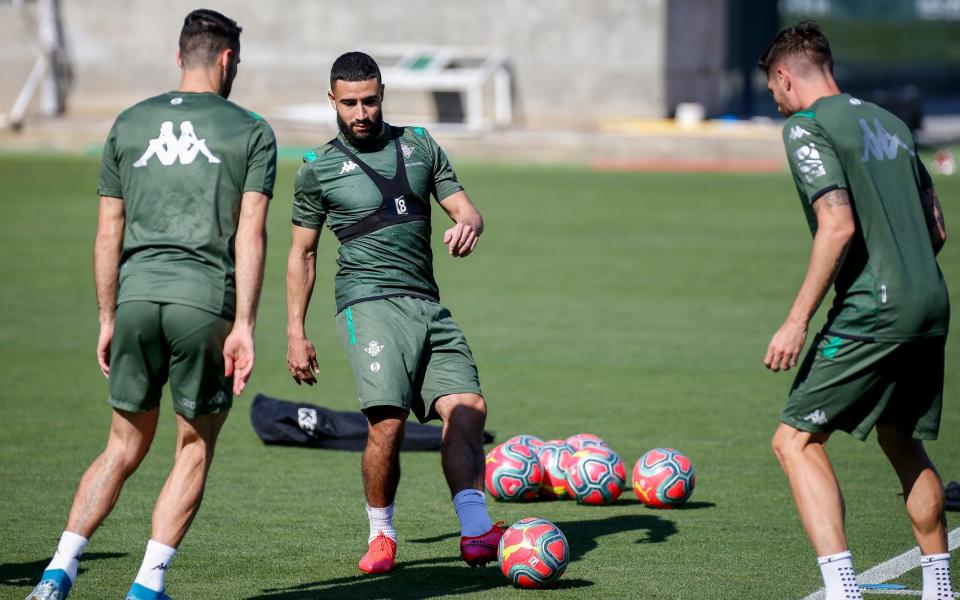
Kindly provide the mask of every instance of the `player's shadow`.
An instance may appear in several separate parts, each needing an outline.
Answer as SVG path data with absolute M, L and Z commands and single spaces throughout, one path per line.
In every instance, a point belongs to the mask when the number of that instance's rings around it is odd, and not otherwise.
M 245 600 L 302 600 L 318 598 L 382 599 L 384 598 L 417 599 L 474 593 L 510 585 L 495 565 L 473 571 L 462 563 L 459 557 L 443 557 L 411 561 L 401 561 L 394 572 L 384 575 L 371 575 L 365 574 L 300 584 L 286 588 L 266 589 L 260 595 L 250 596 Z M 559 590 L 592 587 L 593 582 L 575 578 L 562 578 L 548 589 Z
M 41 560 L 19 563 L 0 563 L 0 586 L 31 586 L 38 582 L 43 571 L 51 559 L 46 558 Z M 126 556 L 126 553 L 108 552 L 94 552 L 84 554 L 82 564 L 95 560 L 119 558 Z M 85 568 L 81 566 L 78 573 L 86 572 Z
M 609 535 L 635 531 L 638 536 L 635 543 L 642 544 L 660 543 L 679 532 L 673 522 L 652 514 L 631 514 L 585 520 L 563 521 L 555 523 L 565 535 L 570 546 L 570 563 L 577 561 L 599 545 L 597 539 Z

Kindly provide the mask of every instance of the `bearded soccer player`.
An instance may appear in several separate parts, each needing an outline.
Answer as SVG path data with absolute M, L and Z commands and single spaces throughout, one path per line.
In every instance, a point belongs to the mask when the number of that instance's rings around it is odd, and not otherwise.
M 215 11 L 197 10 L 187 15 L 180 36 L 177 62 L 183 72 L 178 89 L 144 101 L 119 114 L 105 143 L 99 185 L 100 205 L 94 260 L 100 327 L 97 355 L 103 374 L 108 377 L 112 420 L 106 448 L 83 475 L 57 551 L 28 600 L 64 600 L 77 576 L 79 559 L 89 539 L 113 508 L 125 480 L 135 471 L 149 449 L 157 426 L 162 386 L 169 381 L 177 423 L 175 462 L 154 506 L 151 537 L 142 564 L 127 595 L 127 600 L 164 599 L 164 579 L 173 557 L 199 507 L 217 438 L 235 396 L 243 391 L 254 364 L 254 322 L 262 278 L 265 247 L 265 219 L 275 177 L 276 148 L 272 130 L 262 119 L 226 100 L 238 68 L 240 26 Z
M 805 530 L 817 554 L 828 600 L 861 598 L 845 534 L 843 497 L 825 448 L 831 433 L 839 429 L 863 441 L 875 427 L 879 444 L 900 480 L 908 513 L 921 554 L 924 600 L 952 597 L 942 482 L 922 443 L 938 437 L 941 410 L 945 345 L 949 316 L 949 296 L 935 258 L 946 238 L 941 207 L 929 176 L 919 159 L 911 132 L 897 117 L 877 106 L 841 92 L 832 76 L 830 43 L 816 24 L 809 21 L 781 30 L 759 62 L 779 111 L 788 118 L 782 130 L 791 170 L 814 239 L 805 278 L 785 322 L 773 336 L 763 362 L 771 371 L 785 371 L 797 365 L 811 318 L 832 284 L 836 295 L 823 330 L 817 335 L 800 367 L 771 445 L 788 479 Z
M 329 100 L 336 110 L 340 136 L 304 155 L 304 163 L 296 174 L 292 242 L 288 263 L 288 370 L 298 383 L 314 384 L 319 371 L 315 351 L 305 332 L 305 316 L 314 284 L 316 251 L 321 226 L 326 222 L 340 242 L 335 286 L 338 330 L 354 371 L 361 407 L 368 420 L 368 442 L 361 461 L 369 524 L 368 550 L 358 565 L 367 573 L 389 572 L 396 564 L 397 534 L 393 524 L 394 499 L 400 476 L 399 450 L 410 410 L 421 421 L 442 419 L 442 466 L 461 525 L 461 556 L 473 567 L 495 560 L 504 528 L 490 521 L 483 491 L 484 464 L 482 435 L 486 412 L 475 363 L 465 337 L 447 309 L 440 305 L 431 249 L 430 195 L 455 223 L 442 237 L 451 257 L 466 257 L 474 251 L 484 222 L 458 180 L 443 150 L 422 127 L 396 127 L 382 121 L 383 87 L 377 63 L 364 53 L 352 52 L 338 57 L 331 70 Z

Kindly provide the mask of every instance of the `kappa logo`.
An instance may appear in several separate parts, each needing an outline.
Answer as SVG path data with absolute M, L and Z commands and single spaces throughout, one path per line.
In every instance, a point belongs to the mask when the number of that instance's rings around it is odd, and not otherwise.
M 191 121 L 181 121 L 179 138 L 173 131 L 173 121 L 164 121 L 160 127 L 160 132 L 157 138 L 149 140 L 148 147 L 144 153 L 132 166 L 136 168 L 147 166 L 149 160 L 155 156 L 163 166 L 171 166 L 178 161 L 182 165 L 192 164 L 199 154 L 203 154 L 211 164 L 218 164 L 222 161 L 210 151 L 206 144 L 206 139 L 198 139 Z
M 906 150 L 911 156 L 915 155 L 914 151 L 897 136 L 888 132 L 877 118 L 873 118 L 873 125 L 872 129 L 865 119 L 858 120 L 863 132 L 864 151 L 862 160 L 866 163 L 870 161 L 871 155 L 875 160 L 882 161 L 886 159 L 892 160 L 896 158 L 900 148 Z
M 348 160 L 343 162 L 340 174 L 341 175 L 352 172 L 358 168 L 358 166 L 353 160 Z
M 370 370 L 374 373 L 376 373 L 380 371 L 381 367 L 380 363 L 378 362 L 372 362 L 370 365 Z
M 808 183 L 812 183 L 816 178 L 826 175 L 824 165 L 819 153 L 812 142 L 798 148 L 794 153 L 799 171 L 804 177 Z
M 823 410 L 817 409 L 802 418 L 816 425 L 823 425 L 827 423 L 827 417 Z
M 368 345 L 368 346 L 363 349 L 367 353 L 372 357 L 376 358 L 384 349 L 385 345 L 380 344 L 377 340 L 371 340 Z
M 310 408 L 298 408 L 298 422 L 299 426 L 304 432 L 311 433 L 314 431 L 318 422 L 318 415 L 316 409 Z
M 796 125 L 790 130 L 789 139 L 791 141 L 795 141 L 810 134 L 810 132 L 804 129 L 798 125 Z
M 410 159 L 414 151 L 414 148 L 401 143 L 401 149 L 404 159 Z

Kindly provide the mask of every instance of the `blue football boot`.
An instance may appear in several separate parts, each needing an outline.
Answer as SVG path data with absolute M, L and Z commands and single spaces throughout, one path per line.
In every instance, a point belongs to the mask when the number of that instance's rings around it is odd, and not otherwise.
M 134 583 L 131 587 L 126 596 L 125 600 L 171 600 L 171 598 L 162 592 L 157 592 L 139 584 Z
M 44 570 L 40 581 L 30 594 L 26 598 L 26 600 L 66 600 L 69 592 L 72 586 L 72 581 L 66 572 L 62 569 Z

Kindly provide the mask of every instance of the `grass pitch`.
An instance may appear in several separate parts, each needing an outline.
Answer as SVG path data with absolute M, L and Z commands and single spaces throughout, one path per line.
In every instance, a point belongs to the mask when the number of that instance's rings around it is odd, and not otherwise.
M 509 522 L 538 515 L 558 523 L 570 541 L 573 561 L 549 598 L 800 598 L 820 587 L 819 573 L 768 443 L 793 376 L 767 373 L 761 362 L 770 335 L 780 324 L 803 276 L 810 239 L 788 175 L 599 174 L 580 169 L 462 165 L 460 176 L 488 222 L 475 257 L 449 259 L 437 240 L 436 268 L 443 296 L 473 346 L 490 409 L 488 426 L 501 440 L 521 431 L 548 439 L 585 431 L 601 435 L 631 464 L 648 448 L 669 444 L 691 455 L 697 470 L 697 489 L 685 510 L 647 510 L 628 492 L 612 507 L 587 507 L 568 502 L 491 505 L 494 516 Z M 401 569 L 388 576 L 363 576 L 355 566 L 365 544 L 366 526 L 357 453 L 262 446 L 248 424 L 252 391 L 355 411 L 354 381 L 334 331 L 332 282 L 336 240 L 324 231 L 308 330 L 320 354 L 321 384 L 298 389 L 285 371 L 284 278 L 294 163 L 283 163 L 271 211 L 268 263 L 257 331 L 258 355 L 253 379 L 223 431 L 202 509 L 172 566 L 167 591 L 177 599 L 528 597 L 538 593 L 513 590 L 494 566 L 472 573 L 458 558 L 456 520 L 435 454 L 406 453 L 397 505 Z M 5 376 L 0 398 L 0 598 L 23 598 L 56 546 L 79 476 L 104 445 L 110 413 L 94 354 L 97 322 L 90 261 L 96 222 L 97 160 L 75 156 L 2 156 L 0 162 L 4 193 L 0 241 L 0 368 Z M 119 598 L 132 582 L 149 534 L 151 507 L 171 463 L 174 424 L 168 399 L 151 454 L 125 487 L 116 509 L 90 543 L 71 599 Z M 900 553 L 914 545 L 896 479 L 876 446 L 840 435 L 829 445 L 846 496 L 851 546 L 860 571 Z M 945 409 L 940 441 L 927 446 L 946 479 L 960 479 L 960 415 L 959 336 L 948 343 Z M 938 178 L 951 238 L 940 259 L 949 285 L 960 285 L 960 179 Z M 916 569 L 898 581 L 919 589 Z M 436 214 L 435 230 L 445 226 L 443 214 Z

